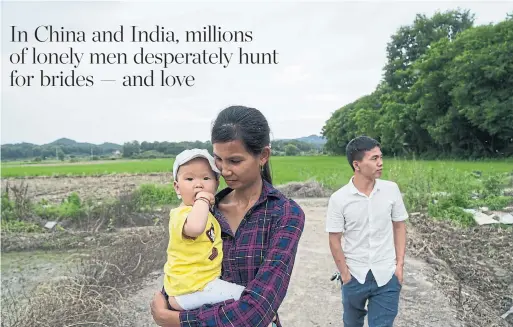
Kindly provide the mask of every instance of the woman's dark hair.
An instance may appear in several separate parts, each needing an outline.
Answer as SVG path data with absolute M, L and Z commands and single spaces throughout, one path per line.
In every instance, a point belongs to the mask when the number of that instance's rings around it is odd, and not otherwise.
M 246 150 L 256 156 L 260 154 L 265 146 L 270 146 L 270 129 L 267 120 L 263 114 L 258 109 L 242 106 L 230 106 L 220 112 L 213 124 L 211 136 L 211 140 L 212 144 L 217 143 L 221 143 L 240 140 L 244 146 Z M 268 159 L 261 172 L 261 175 L 263 179 L 272 184 L 272 180 L 270 168 Z

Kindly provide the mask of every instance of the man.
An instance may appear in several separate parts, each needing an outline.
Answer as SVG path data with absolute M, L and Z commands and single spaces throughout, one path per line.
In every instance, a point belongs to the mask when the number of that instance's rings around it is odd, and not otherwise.
M 392 326 L 398 311 L 399 295 L 402 287 L 406 237 L 406 228 L 405 221 L 408 217 L 398 185 L 394 182 L 378 179 L 382 176 L 383 160 L 380 145 L 377 141 L 369 137 L 361 136 L 350 141 L 346 149 L 347 159 L 355 174 L 348 183 L 335 192 L 329 199 L 326 221 L 326 230 L 329 234 L 329 243 L 332 255 L 339 271 L 342 282 L 343 321 L 345 327 L 362 327 L 367 313 L 369 327 L 385 327 Z

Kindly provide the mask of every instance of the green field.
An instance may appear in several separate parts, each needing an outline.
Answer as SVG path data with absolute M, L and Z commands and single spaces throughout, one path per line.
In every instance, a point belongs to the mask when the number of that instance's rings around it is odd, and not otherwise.
M 431 217 L 448 219 L 463 225 L 470 226 L 475 224 L 472 215 L 462 209 L 488 207 L 492 210 L 500 210 L 513 202 L 513 198 L 502 191 L 512 186 L 513 159 L 485 161 L 437 161 L 403 160 L 385 157 L 383 178 L 397 183 L 403 195 L 404 201 L 409 211 L 427 210 Z M 47 176 L 57 175 L 64 176 L 93 176 L 123 174 L 171 172 L 174 159 L 154 159 L 152 160 L 135 160 L 73 163 L 63 164 L 17 165 L 13 164 L 2 166 L 2 177 Z M 323 191 L 334 191 L 348 182 L 353 173 L 344 156 L 323 156 L 299 157 L 274 157 L 270 160 L 274 185 L 281 185 L 291 182 L 298 182 L 311 180 L 319 182 Z M 134 191 L 134 203 L 141 207 L 149 207 L 174 203 L 176 196 L 170 183 L 164 185 L 144 184 Z M 80 203 L 84 201 L 75 194 L 76 200 L 71 199 L 50 208 L 44 205 L 36 204 L 34 211 L 39 216 L 49 216 L 56 219 L 79 217 L 85 210 Z M 13 230 L 33 228 L 33 225 L 20 225 L 18 221 L 12 219 L 11 225 L 4 225 L 3 228 Z M 3 212 L 3 216 L 16 215 L 15 204 L 10 202 L 11 211 Z M 221 178 L 220 190 L 227 185 Z
M 31 176 L 51 176 L 100 175 L 126 173 L 139 173 L 172 172 L 173 159 L 154 159 L 152 160 L 134 160 L 73 163 L 29 165 L 23 166 L 10 163 L 2 165 L 1 178 Z M 272 157 L 271 162 L 272 173 L 275 184 L 281 184 L 293 181 L 304 181 L 310 179 L 314 179 L 326 185 L 337 185 L 347 181 L 352 173 L 345 157 L 339 156 L 314 156 L 310 157 Z M 513 159 L 485 161 L 437 161 L 403 160 L 391 158 L 384 158 L 384 179 L 402 179 L 402 174 L 407 174 L 410 178 L 417 174 L 421 175 L 433 170 L 444 172 L 454 171 L 463 172 L 479 171 L 484 174 L 493 173 L 508 173 L 513 171 Z

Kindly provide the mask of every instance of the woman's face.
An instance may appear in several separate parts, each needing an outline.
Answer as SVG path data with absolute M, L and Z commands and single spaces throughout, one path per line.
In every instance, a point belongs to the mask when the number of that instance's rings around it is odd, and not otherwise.
M 213 151 L 216 165 L 224 178 L 227 186 L 233 189 L 240 189 L 251 185 L 260 178 L 260 166 L 267 162 L 268 156 L 263 155 L 255 156 L 247 151 L 241 141 L 237 140 L 223 143 L 213 143 Z

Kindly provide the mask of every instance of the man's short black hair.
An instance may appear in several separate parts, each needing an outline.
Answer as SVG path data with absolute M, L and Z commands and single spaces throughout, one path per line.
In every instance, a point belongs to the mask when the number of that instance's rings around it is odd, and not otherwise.
M 346 153 L 347 159 L 354 172 L 356 170 L 353 166 L 353 161 L 359 161 L 363 159 L 365 152 L 370 150 L 376 147 L 381 147 L 379 142 L 372 138 L 367 136 L 360 136 L 351 140 L 346 147 Z

